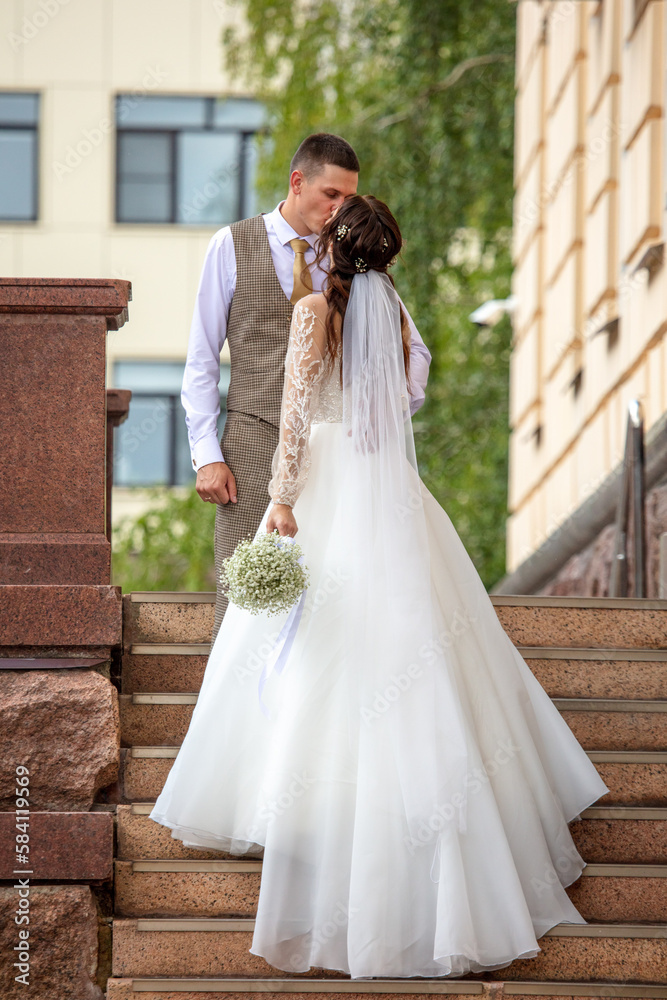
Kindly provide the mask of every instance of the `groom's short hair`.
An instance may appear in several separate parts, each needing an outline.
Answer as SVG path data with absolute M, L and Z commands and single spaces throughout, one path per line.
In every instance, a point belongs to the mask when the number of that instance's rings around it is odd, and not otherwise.
M 290 175 L 293 170 L 298 169 L 309 179 L 321 171 L 328 163 L 353 172 L 359 172 L 360 168 L 359 160 L 351 145 L 341 137 L 333 134 L 325 133 L 316 133 L 308 136 L 299 146 L 292 159 L 290 166 Z

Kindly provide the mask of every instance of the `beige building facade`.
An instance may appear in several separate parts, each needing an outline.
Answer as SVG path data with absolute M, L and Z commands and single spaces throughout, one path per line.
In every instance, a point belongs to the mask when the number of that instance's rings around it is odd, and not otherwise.
M 179 391 L 195 297 L 207 243 L 219 227 L 255 211 L 253 183 L 253 134 L 260 125 L 263 110 L 222 71 L 222 31 L 240 15 L 241 8 L 214 0 L 5 0 L 0 5 L 0 273 L 8 276 L 124 278 L 132 281 L 131 321 L 108 335 L 108 386 L 133 389 L 130 418 L 116 433 L 121 446 L 113 504 L 114 520 L 143 508 L 142 485 L 186 485 L 193 476 Z M 222 356 L 221 391 L 224 399 L 226 344 Z
M 666 184 L 664 111 L 665 93 L 666 14 L 664 0 L 519 0 L 517 5 L 516 114 L 513 293 L 517 296 L 511 364 L 509 521 L 507 531 L 508 573 L 518 570 L 596 491 L 623 459 L 628 402 L 639 398 L 649 432 L 667 411 L 667 263 L 663 262 Z

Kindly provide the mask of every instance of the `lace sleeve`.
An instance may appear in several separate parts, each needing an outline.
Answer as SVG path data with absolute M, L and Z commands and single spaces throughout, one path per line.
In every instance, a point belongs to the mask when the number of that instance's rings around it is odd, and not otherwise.
M 317 404 L 324 365 L 322 353 L 323 343 L 323 331 L 317 336 L 316 326 L 319 322 L 314 312 L 303 304 L 297 303 L 294 308 L 290 330 L 288 349 L 285 362 L 285 376 L 282 400 L 279 443 L 272 460 L 272 476 L 268 489 L 273 502 L 293 506 L 305 485 L 310 465 L 310 452 L 308 444 L 312 415 Z

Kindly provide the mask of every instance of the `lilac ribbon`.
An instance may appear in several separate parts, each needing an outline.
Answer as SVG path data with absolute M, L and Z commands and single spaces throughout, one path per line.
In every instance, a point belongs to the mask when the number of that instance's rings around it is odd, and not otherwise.
M 258 682 L 258 696 L 260 708 L 265 716 L 269 717 L 268 711 L 262 700 L 262 692 L 267 679 L 274 669 L 279 675 L 284 668 L 297 631 L 305 603 L 307 588 L 304 588 L 298 603 L 293 606 L 285 623 L 269 654 Z M 294 544 L 294 539 L 290 536 L 283 536 L 289 544 Z M 298 564 L 303 564 L 304 558 L 302 555 L 298 560 Z

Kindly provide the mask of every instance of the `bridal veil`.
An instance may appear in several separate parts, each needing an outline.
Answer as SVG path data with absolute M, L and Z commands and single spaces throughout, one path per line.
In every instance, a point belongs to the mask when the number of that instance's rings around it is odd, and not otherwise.
M 409 838 L 418 838 L 421 832 L 452 824 L 465 831 L 468 776 L 467 731 L 448 650 L 455 639 L 456 623 L 436 619 L 436 607 L 431 595 L 431 568 L 426 523 L 416 459 L 403 354 L 399 298 L 388 275 L 372 269 L 353 277 L 342 330 L 343 432 L 341 437 L 346 560 L 353 599 L 346 601 L 343 624 L 345 660 L 355 667 L 354 678 L 361 710 L 359 758 L 373 767 L 363 767 L 364 775 L 375 774 L 365 790 L 382 813 L 386 771 L 392 768 L 398 777 Z

